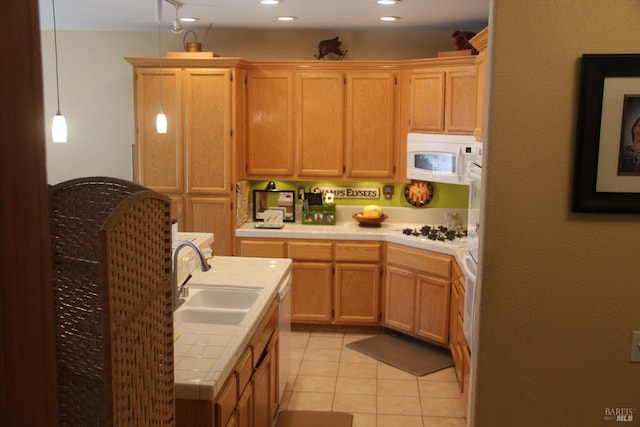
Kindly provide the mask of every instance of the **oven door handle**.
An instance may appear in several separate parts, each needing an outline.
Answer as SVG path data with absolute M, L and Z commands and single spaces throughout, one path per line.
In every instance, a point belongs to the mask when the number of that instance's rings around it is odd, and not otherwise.
M 471 255 L 466 254 L 464 257 L 462 265 L 463 273 L 464 271 L 465 276 L 475 281 L 477 273 L 472 271 L 469 263 L 475 263 Z

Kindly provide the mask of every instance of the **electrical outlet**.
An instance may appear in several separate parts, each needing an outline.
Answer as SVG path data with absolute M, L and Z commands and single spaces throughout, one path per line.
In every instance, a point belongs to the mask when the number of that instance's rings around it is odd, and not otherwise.
M 631 348 L 630 358 L 631 362 L 640 362 L 640 331 L 632 331 Z

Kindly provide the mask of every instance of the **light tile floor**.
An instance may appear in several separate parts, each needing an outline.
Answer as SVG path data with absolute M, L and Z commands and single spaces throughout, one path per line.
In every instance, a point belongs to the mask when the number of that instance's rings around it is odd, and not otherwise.
M 371 335 L 333 332 L 296 332 L 292 333 L 292 373 L 297 373 L 285 392 L 281 409 L 304 410 L 342 411 L 354 414 L 354 427 L 465 427 L 466 421 L 454 368 L 450 368 L 422 377 L 417 377 L 345 347 L 348 343 L 365 338 Z

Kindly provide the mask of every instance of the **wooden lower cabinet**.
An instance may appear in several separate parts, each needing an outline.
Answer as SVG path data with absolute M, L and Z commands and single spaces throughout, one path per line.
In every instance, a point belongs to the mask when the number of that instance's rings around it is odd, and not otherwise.
M 232 424 L 240 427 L 250 427 L 254 426 L 254 410 L 253 412 L 254 405 L 253 384 L 249 383 L 248 385 L 242 393 L 238 401 L 236 409 L 236 424 Z
M 333 267 L 331 262 L 298 262 L 294 261 L 292 265 L 292 272 L 293 276 L 291 292 L 291 317 L 293 322 L 331 323 L 333 315 Z
M 233 235 L 233 225 L 231 221 L 227 220 L 219 220 L 222 218 L 230 218 L 232 210 L 231 198 L 227 197 L 199 196 L 196 197 L 186 196 L 187 215 L 186 220 L 187 230 L 205 230 L 214 234 L 215 238 L 212 247 L 215 255 L 228 255 L 232 253 Z
M 276 415 L 278 403 L 278 376 L 276 371 L 277 357 L 275 350 L 277 347 L 278 336 L 277 331 L 272 337 L 260 360 L 259 361 L 253 376 L 252 385 L 253 402 L 254 406 L 253 415 L 253 426 L 258 427 L 271 427 Z
M 466 345 L 463 351 L 463 365 L 462 390 L 462 403 L 466 412 L 468 408 L 470 383 L 471 358 L 471 355 L 468 347 Z
M 389 327 L 445 346 L 449 344 L 449 317 L 451 265 L 452 261 L 450 256 L 429 251 L 411 248 L 393 244 L 387 244 L 387 272 L 385 290 L 385 317 L 384 324 Z
M 410 271 L 392 266 L 387 267 L 387 276 L 385 316 L 385 324 L 390 327 L 397 330 L 408 333 L 413 333 L 415 310 L 415 274 Z
M 464 312 L 465 286 L 465 276 L 456 261 L 452 268 L 452 283 L 450 311 L 450 348 L 457 376 L 462 392 L 462 401 L 463 405 L 467 410 L 470 375 L 471 359 L 470 353 L 463 330 Z
M 336 288 L 334 317 L 337 324 L 374 324 L 380 321 L 379 294 L 381 269 L 379 265 L 347 263 L 336 263 L 335 290 Z
M 292 258 L 291 319 L 293 323 L 355 325 L 378 325 L 381 317 L 380 302 L 383 244 L 379 242 L 362 242 L 292 239 L 271 239 L 237 238 L 238 256 L 258 256 L 285 257 Z
M 271 427 L 275 420 L 279 402 L 278 383 L 279 379 L 278 364 L 278 303 L 274 302 L 232 371 L 213 401 L 201 400 L 176 399 L 176 427 Z

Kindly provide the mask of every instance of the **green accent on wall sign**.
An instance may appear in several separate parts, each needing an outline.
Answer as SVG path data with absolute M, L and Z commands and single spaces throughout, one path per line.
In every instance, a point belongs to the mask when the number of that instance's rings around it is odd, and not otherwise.
M 376 187 L 330 187 L 310 186 L 310 192 L 314 193 L 320 192 L 324 194 L 328 192 L 333 193 L 335 198 L 346 199 L 380 199 L 380 189 Z

